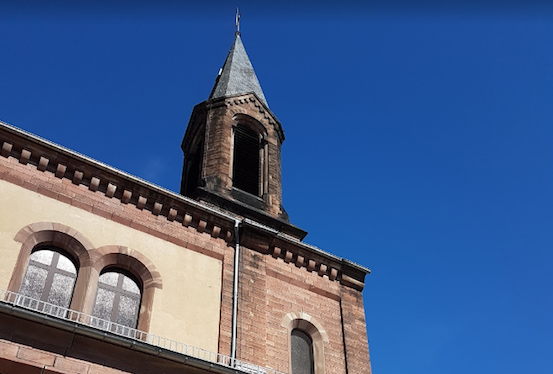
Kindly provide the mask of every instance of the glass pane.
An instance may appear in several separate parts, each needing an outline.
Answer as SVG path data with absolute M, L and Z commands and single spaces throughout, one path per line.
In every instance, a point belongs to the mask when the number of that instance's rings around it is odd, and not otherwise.
M 122 286 L 123 290 L 133 293 L 138 294 L 139 296 L 140 292 L 139 288 L 137 285 L 133 280 L 128 277 L 123 275 L 123 277 L 124 277 Z
M 40 250 L 31 254 L 30 259 L 30 260 L 38 262 L 46 265 L 50 265 L 51 263 L 54 252 L 50 250 Z
M 60 254 L 59 253 L 59 257 L 58 262 L 56 267 L 59 269 L 66 271 L 73 274 L 76 274 L 76 268 L 74 264 L 66 257 Z
M 75 279 L 72 277 L 56 273 L 53 278 L 52 285 L 49 293 L 47 302 L 55 305 L 64 307 L 68 308 L 70 303 L 74 285 Z
M 118 286 L 117 285 L 117 282 L 120 274 L 115 272 L 109 272 L 102 274 L 99 278 L 99 282 L 102 283 L 110 285 L 114 287 Z
M 29 264 L 26 274 L 21 286 L 20 293 L 27 296 L 37 299 L 41 298 L 43 292 L 48 271 L 33 265 Z
M 137 299 L 124 296 L 120 296 L 119 308 L 116 322 L 122 325 L 135 328 L 136 324 L 136 318 L 139 304 L 139 300 Z
M 115 296 L 114 292 L 100 288 L 98 288 L 96 300 L 92 315 L 104 319 L 109 320 L 111 319 L 111 315 L 113 308 L 113 304 Z
M 291 334 L 292 366 L 292 374 L 313 374 L 314 371 L 312 342 L 310 336 L 298 329 L 294 329 Z

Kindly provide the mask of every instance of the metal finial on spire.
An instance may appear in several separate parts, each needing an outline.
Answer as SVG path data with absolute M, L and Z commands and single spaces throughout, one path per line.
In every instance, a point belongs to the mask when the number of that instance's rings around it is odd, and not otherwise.
M 235 20 L 236 30 L 235 35 L 239 36 L 241 35 L 240 28 L 240 21 L 241 15 L 239 11 L 239 8 L 237 7 Z

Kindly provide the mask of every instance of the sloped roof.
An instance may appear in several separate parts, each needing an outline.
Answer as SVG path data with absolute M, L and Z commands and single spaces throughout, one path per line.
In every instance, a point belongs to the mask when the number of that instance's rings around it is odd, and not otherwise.
M 240 37 L 240 33 L 236 33 L 235 40 L 230 50 L 226 60 L 217 79 L 209 98 L 217 98 L 237 94 L 241 94 L 254 92 L 263 103 L 268 106 L 259 82 L 249 58 Z

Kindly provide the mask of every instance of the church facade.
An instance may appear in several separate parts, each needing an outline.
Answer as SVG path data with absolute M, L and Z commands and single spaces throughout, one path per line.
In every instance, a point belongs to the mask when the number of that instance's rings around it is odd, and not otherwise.
M 292 374 L 371 373 L 362 292 L 368 269 L 303 242 L 306 232 L 291 224 L 283 205 L 280 155 L 284 134 L 281 124 L 270 109 L 238 33 L 209 98 L 194 108 L 182 144 L 184 157 L 181 193 L 172 192 L 0 121 L 0 363 L 0 374 L 49 373 L 288 373 Z

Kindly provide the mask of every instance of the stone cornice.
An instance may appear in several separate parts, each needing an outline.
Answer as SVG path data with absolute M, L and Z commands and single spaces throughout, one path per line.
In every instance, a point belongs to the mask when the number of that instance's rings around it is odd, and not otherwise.
M 241 239 L 247 247 L 269 254 L 276 259 L 280 258 L 285 262 L 300 268 L 304 268 L 310 272 L 315 272 L 322 277 L 326 277 L 332 281 L 337 281 L 346 286 L 359 290 L 363 290 L 365 276 L 370 273 L 370 269 L 357 264 L 346 259 L 335 256 L 316 247 L 303 242 L 297 239 L 252 220 L 246 218 L 243 222 L 244 230 L 244 235 Z
M 63 147 L 0 121 L 0 153 L 5 158 L 13 157 L 22 164 L 31 165 L 41 172 L 49 171 L 58 178 L 70 180 L 74 185 L 83 185 L 93 192 L 101 192 L 108 198 L 116 198 L 124 204 L 132 204 L 138 209 L 151 211 L 152 214 L 165 217 L 170 221 L 180 222 L 184 226 L 194 227 L 197 231 L 210 233 L 213 238 L 221 238 L 230 243 L 233 239 L 235 221 L 243 222 L 241 244 L 255 250 L 264 253 L 311 272 L 315 272 L 320 276 L 358 290 L 363 290 L 365 276 L 370 270 L 347 260 L 333 255 L 301 241 L 291 236 L 260 223 L 194 200 L 173 192 Z
M 109 198 L 115 198 L 126 204 L 135 205 L 138 209 L 151 211 L 155 215 L 165 216 L 168 220 L 181 222 L 185 226 L 192 226 L 201 232 L 210 232 L 212 236 L 224 238 L 228 241 L 232 240 L 234 224 L 240 217 L 228 212 L 218 210 L 212 207 L 208 207 L 192 199 L 173 192 L 56 144 L 0 121 L 0 144 L 2 157 L 15 157 L 20 163 L 34 165 L 40 172 L 50 171 L 58 178 L 71 180 L 73 184 L 86 186 L 91 192 L 100 192 Z
M 249 105 L 253 104 L 257 110 L 270 125 L 273 126 L 279 137 L 280 143 L 282 143 L 285 139 L 284 132 L 281 123 L 268 107 L 253 91 L 249 93 L 232 95 L 220 98 L 213 99 L 205 102 L 208 108 L 214 108 L 222 106 L 230 107 L 235 106 Z

